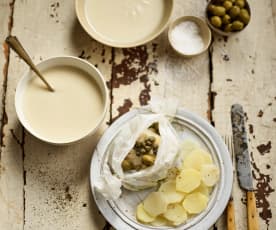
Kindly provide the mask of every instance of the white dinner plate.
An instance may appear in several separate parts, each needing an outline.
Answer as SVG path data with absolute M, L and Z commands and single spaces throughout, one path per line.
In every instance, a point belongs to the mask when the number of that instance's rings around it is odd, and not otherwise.
M 135 109 L 125 114 L 115 121 L 106 131 L 99 142 L 94 152 L 91 163 L 90 174 L 91 189 L 96 203 L 102 214 L 113 227 L 119 230 L 128 230 L 137 229 L 141 230 L 156 229 L 177 229 L 181 230 L 188 229 L 198 230 L 207 229 L 213 225 L 223 212 L 229 199 L 231 193 L 233 178 L 233 171 L 231 159 L 228 151 L 221 137 L 215 129 L 206 121 L 200 117 L 184 109 L 177 109 L 176 116 L 170 119 L 177 132 L 182 140 L 187 139 L 192 139 L 197 141 L 201 147 L 207 150 L 212 156 L 215 163 L 220 169 L 220 178 L 218 184 L 213 188 L 207 208 L 203 212 L 188 220 L 185 224 L 175 227 L 156 227 L 142 224 L 137 221 L 135 217 L 135 212 L 137 204 L 141 202 L 146 197 L 148 193 L 154 190 L 154 188 L 136 192 L 125 190 L 124 188 L 121 197 L 117 200 L 107 200 L 96 190 L 93 178 L 97 177 L 101 174 L 103 161 L 106 156 L 106 152 L 115 136 L 117 135 L 123 125 L 140 113 L 150 113 L 141 109 Z

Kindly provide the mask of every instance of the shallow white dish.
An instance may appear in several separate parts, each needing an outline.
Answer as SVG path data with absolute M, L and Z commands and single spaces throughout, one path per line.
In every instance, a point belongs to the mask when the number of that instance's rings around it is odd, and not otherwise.
M 161 0 L 162 4 L 164 4 L 163 9 L 161 12 L 161 17 L 150 17 L 150 22 L 154 22 L 155 26 L 149 30 L 146 30 L 147 22 L 143 23 L 144 26 L 137 28 L 136 25 L 137 19 L 145 18 L 143 7 L 142 5 L 132 7 L 132 1 L 127 1 L 123 0 L 119 1 L 110 0 L 109 5 L 102 9 L 102 7 L 92 15 L 100 15 L 99 20 L 89 20 L 88 10 L 90 10 L 93 5 L 92 1 L 88 3 L 88 0 L 75 0 L 75 4 L 76 14 L 79 21 L 81 25 L 84 29 L 91 37 L 100 42 L 108 46 L 124 48 L 133 47 L 141 45 L 146 43 L 154 39 L 164 31 L 168 24 L 173 11 L 173 6 L 174 0 Z M 107 33 L 102 32 L 103 28 L 103 22 L 106 22 L 109 26 L 111 22 L 112 24 L 111 28 L 115 31 Z M 136 18 L 121 18 L 118 22 L 117 17 L 119 15 L 124 15 L 125 13 L 129 15 L 135 14 Z M 118 31 L 123 31 L 122 36 L 118 39 L 111 35 Z M 140 35 L 135 38 L 131 38 L 130 33 L 132 32 L 136 32 Z M 141 0 L 141 5 L 144 1 L 147 5 L 151 1 L 145 0 Z M 152 14 L 148 15 L 153 15 L 157 12 L 151 9 Z M 119 9 L 124 9 L 123 11 L 117 12 L 119 6 Z M 127 21 L 128 25 L 123 26 Z M 145 34 L 144 31 L 148 31 Z M 99 21 L 102 23 L 97 23 Z
M 96 203 L 99 209 L 104 216 L 114 228 L 127 230 L 136 229 L 142 230 L 155 229 L 189 229 L 198 230 L 207 229 L 213 225 L 223 212 L 229 199 L 231 193 L 233 178 L 233 172 L 231 160 L 229 153 L 222 139 L 215 129 L 206 121 L 198 116 L 184 109 L 178 109 L 176 115 L 172 120 L 172 124 L 176 129 L 182 140 L 187 138 L 196 140 L 200 145 L 211 153 L 214 161 L 220 168 L 220 179 L 218 183 L 215 187 L 212 193 L 207 207 L 203 212 L 191 219 L 185 224 L 175 227 L 155 227 L 142 224 L 136 221 L 135 216 L 136 205 L 141 202 L 148 193 L 155 189 L 151 189 L 138 192 L 132 192 L 124 189 L 122 195 L 117 201 L 107 200 L 99 193 L 95 189 L 93 178 L 99 176 L 102 170 L 102 164 L 103 160 L 106 156 L 106 151 L 109 147 L 109 145 L 120 130 L 123 124 L 129 121 L 139 113 L 148 113 L 147 111 L 139 109 L 134 109 L 121 117 L 112 124 L 103 135 L 95 150 L 91 163 L 90 172 L 90 180 L 92 192 Z
M 105 82 L 104 78 L 97 68 L 91 64 L 84 60 L 71 56 L 63 56 L 59 57 L 53 57 L 43 61 L 36 65 L 39 70 L 43 72 L 43 71 L 54 67 L 63 66 L 71 66 L 84 71 L 93 79 L 98 86 L 102 95 L 103 101 L 103 110 L 100 117 L 97 120 L 96 126 L 92 127 L 88 132 L 81 136 L 73 140 L 61 142 L 57 142 L 50 138 L 47 138 L 37 132 L 30 124 L 27 120 L 24 114 L 23 109 L 23 95 L 25 90 L 28 83 L 32 78 L 34 74 L 31 70 L 26 71 L 20 80 L 17 86 L 15 96 L 15 107 L 17 115 L 21 123 L 26 129 L 29 132 L 34 136 L 41 140 L 51 144 L 60 145 L 65 145 L 74 143 L 94 133 L 98 128 L 102 122 L 104 118 L 107 111 L 108 99 L 108 91 Z M 48 92 L 51 93 L 56 93 L 54 92 Z

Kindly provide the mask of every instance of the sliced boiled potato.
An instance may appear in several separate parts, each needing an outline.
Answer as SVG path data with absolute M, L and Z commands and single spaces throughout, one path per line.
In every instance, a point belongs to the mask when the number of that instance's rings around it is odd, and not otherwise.
M 192 192 L 195 193 L 193 192 L 198 192 L 202 193 L 202 194 L 207 196 L 208 197 L 209 197 L 210 191 L 211 190 L 210 187 L 206 186 L 202 181 L 200 185 L 198 186 L 200 187 L 198 187 Z
M 177 192 L 176 189 L 176 183 L 173 179 L 173 181 L 168 181 L 163 183 L 160 187 L 158 191 L 163 192 L 167 201 L 168 204 L 181 202 L 183 199 L 185 195 L 183 192 Z
M 167 206 L 168 204 L 165 197 L 164 193 L 160 192 L 152 192 L 147 196 L 143 202 L 144 208 L 147 213 L 152 216 L 155 217 L 163 213 L 167 210 Z
M 143 203 L 140 203 L 137 207 L 136 212 L 136 216 L 137 220 L 141 221 L 142 222 L 147 223 L 151 222 L 155 220 L 155 217 L 153 217 L 146 212 L 144 208 Z
M 182 168 L 193 168 L 197 170 L 200 170 L 202 164 L 210 164 L 212 163 L 212 159 L 211 155 L 202 149 L 198 148 L 196 149 L 195 149 L 190 153 L 189 153 L 185 159 L 184 159 Z
M 198 170 L 200 170 L 202 164 L 204 164 L 204 157 L 200 154 L 197 153 L 199 152 L 194 152 L 194 151 L 190 153 L 189 153 L 185 159 L 184 159 L 182 168 L 192 168 Z
M 182 204 L 184 208 L 188 213 L 193 214 L 197 214 L 203 211 L 207 206 L 208 201 L 208 197 L 198 192 L 197 192 L 189 194 L 185 197 L 183 202 Z
M 207 152 L 203 151 L 202 150 L 202 155 L 204 159 L 204 163 L 207 164 L 212 164 L 213 162 L 213 160 L 211 154 Z
M 176 191 L 187 193 L 189 193 L 195 189 L 200 185 L 201 177 L 200 173 L 196 170 L 191 168 L 187 169 L 185 169 L 181 170 L 180 175 L 179 174 L 176 178 Z
M 217 182 L 219 178 L 219 171 L 218 167 L 213 164 L 203 164 L 201 167 L 200 174 L 201 172 L 201 178 L 203 182 L 205 185 L 210 187 L 215 185 Z
M 158 216 L 151 222 L 149 223 L 153 226 L 157 226 L 155 227 L 170 225 L 170 224 L 167 219 L 166 219 L 160 215 Z
M 183 141 L 180 145 L 180 153 L 184 158 L 185 156 L 185 155 L 193 151 L 194 149 L 199 148 L 199 144 L 196 142 L 192 140 L 186 139 L 188 140 Z
M 167 180 L 174 180 L 175 179 L 178 174 L 179 176 L 180 171 L 177 167 L 173 167 L 169 169 L 168 172 L 167 176 Z
M 166 219 L 170 221 L 175 225 L 177 222 L 177 226 L 178 225 L 185 222 L 187 219 L 188 218 L 186 210 L 184 209 L 182 205 L 178 204 L 172 204 L 168 206 L 167 210 L 163 215 Z

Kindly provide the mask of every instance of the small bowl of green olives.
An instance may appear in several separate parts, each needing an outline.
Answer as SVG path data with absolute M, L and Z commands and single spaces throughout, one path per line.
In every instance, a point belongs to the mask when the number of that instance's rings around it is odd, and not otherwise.
M 226 36 L 242 31 L 246 27 L 250 21 L 251 13 L 249 5 L 247 0 L 212 0 L 208 3 L 206 11 L 207 21 L 212 30 L 221 35 Z

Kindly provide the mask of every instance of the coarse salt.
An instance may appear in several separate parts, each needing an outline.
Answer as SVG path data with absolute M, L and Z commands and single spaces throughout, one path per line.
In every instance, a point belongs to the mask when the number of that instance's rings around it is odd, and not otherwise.
M 195 22 L 189 21 L 184 21 L 186 22 L 182 22 L 174 27 L 171 33 L 171 39 L 173 47 L 182 53 L 187 54 L 195 54 L 203 50 L 204 46 L 204 43 L 202 37 L 200 33 L 200 30 L 198 26 Z

